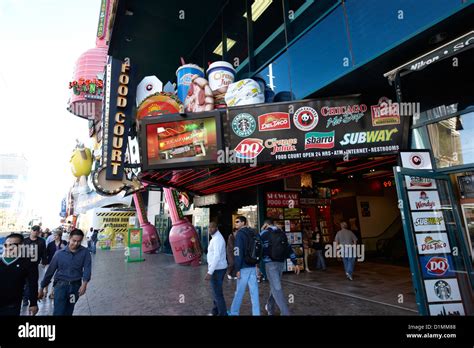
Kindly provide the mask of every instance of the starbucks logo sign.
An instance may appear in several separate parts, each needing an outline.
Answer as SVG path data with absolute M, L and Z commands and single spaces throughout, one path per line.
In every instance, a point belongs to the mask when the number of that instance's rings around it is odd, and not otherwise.
M 254 133 L 256 129 L 257 124 L 254 118 L 251 114 L 247 113 L 241 113 L 234 117 L 233 121 L 232 122 L 232 129 L 235 134 L 240 137 L 247 137 Z

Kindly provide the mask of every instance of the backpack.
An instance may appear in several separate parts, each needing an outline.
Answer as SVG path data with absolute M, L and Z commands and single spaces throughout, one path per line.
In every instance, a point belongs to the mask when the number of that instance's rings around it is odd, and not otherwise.
M 263 252 L 263 244 L 260 237 L 258 233 L 251 229 L 248 229 L 247 232 L 246 244 L 244 258 L 245 263 L 249 265 L 255 265 L 259 263 L 262 258 Z
M 269 254 L 270 258 L 274 261 L 281 262 L 285 261 L 288 255 L 288 249 L 289 245 L 287 237 L 285 233 L 280 229 L 272 230 L 274 229 L 268 229 L 269 233 Z

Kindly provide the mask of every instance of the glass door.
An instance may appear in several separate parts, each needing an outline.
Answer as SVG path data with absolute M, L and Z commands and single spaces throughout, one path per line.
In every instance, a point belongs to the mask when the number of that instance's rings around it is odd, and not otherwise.
M 474 204 L 470 203 L 472 204 L 463 204 L 461 205 L 462 209 L 462 212 L 465 224 L 467 231 L 466 235 L 468 240 L 468 246 L 473 264 L 474 264 L 474 209 Z
M 449 176 L 437 174 L 429 170 L 417 170 L 395 167 L 394 171 L 404 231 L 417 302 L 420 314 L 425 315 L 474 315 L 473 290 L 473 278 L 472 265 L 463 227 L 452 189 Z

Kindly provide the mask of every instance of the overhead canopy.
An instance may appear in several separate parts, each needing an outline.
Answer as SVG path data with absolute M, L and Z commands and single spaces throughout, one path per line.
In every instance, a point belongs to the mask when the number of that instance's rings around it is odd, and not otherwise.
M 411 72 L 419 71 L 424 69 L 430 65 L 437 62 L 460 53 L 466 50 L 474 47 L 474 31 L 469 32 L 437 48 L 414 59 L 384 74 L 384 76 L 393 80 L 396 74 L 399 73 L 401 77 Z
M 140 174 L 140 180 L 148 185 L 157 186 L 171 187 L 199 195 L 207 195 L 217 193 L 233 192 L 245 188 L 283 179 L 304 173 L 314 173 L 319 181 L 334 182 L 347 179 L 349 175 L 361 180 L 388 177 L 393 175 L 392 168 L 397 162 L 396 156 L 384 156 L 373 158 L 354 158 L 348 161 L 336 160 L 301 162 L 286 164 L 267 164 L 254 167 L 246 166 L 234 166 L 181 170 L 150 171 Z
M 149 0 L 120 0 L 118 6 L 111 39 L 109 46 L 109 54 L 119 59 L 130 58 L 131 64 L 137 66 L 139 77 L 150 75 L 157 75 L 162 81 L 175 80 L 175 72 L 180 63 L 180 57 L 185 56 L 193 50 L 201 38 L 216 19 L 227 0 L 206 0 L 204 7 L 202 1 L 188 0 L 164 1 Z

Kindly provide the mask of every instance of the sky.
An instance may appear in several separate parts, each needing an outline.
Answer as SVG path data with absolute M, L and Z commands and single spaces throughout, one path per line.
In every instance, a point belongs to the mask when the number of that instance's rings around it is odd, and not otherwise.
M 71 79 L 76 61 L 83 52 L 94 47 L 100 8 L 100 0 L 0 0 L 0 153 L 15 153 L 22 154 L 27 158 L 29 167 L 26 205 L 43 218 L 43 227 L 55 227 L 59 225 L 59 215 L 62 198 L 67 194 L 75 179 L 72 174 L 69 161 L 77 139 L 89 145 L 88 121 L 71 114 L 66 109 L 70 93 L 67 85 Z

